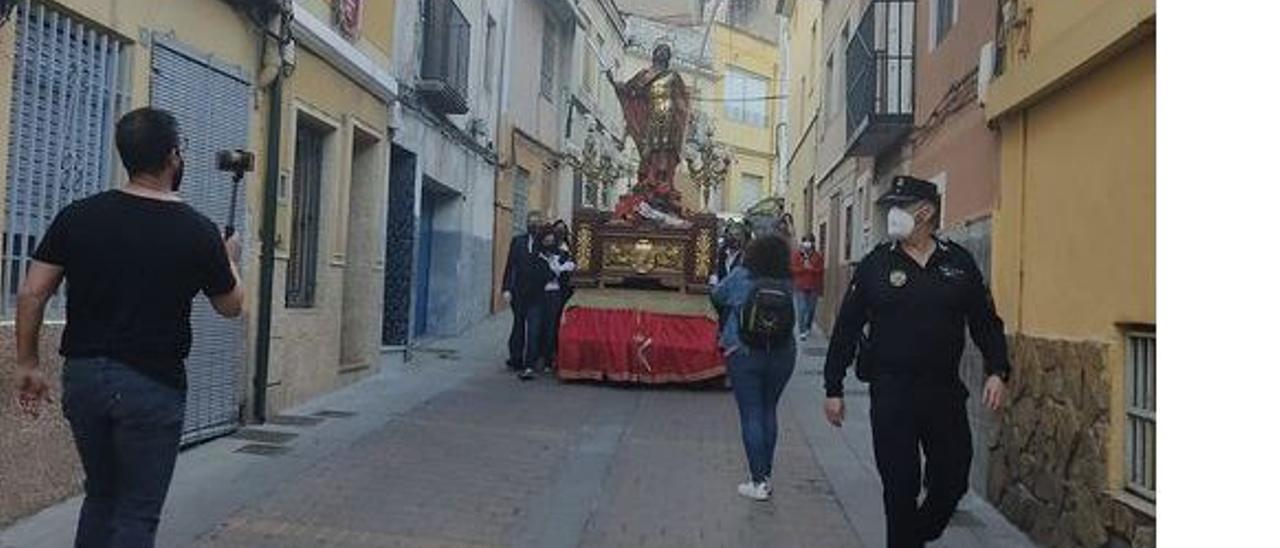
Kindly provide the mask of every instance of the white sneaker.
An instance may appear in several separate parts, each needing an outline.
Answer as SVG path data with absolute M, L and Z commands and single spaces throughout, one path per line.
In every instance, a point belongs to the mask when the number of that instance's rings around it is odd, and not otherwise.
M 767 482 L 762 482 L 758 483 L 750 481 L 746 483 L 739 484 L 738 489 L 738 493 L 742 496 L 757 501 L 768 501 L 771 495 L 771 488 Z

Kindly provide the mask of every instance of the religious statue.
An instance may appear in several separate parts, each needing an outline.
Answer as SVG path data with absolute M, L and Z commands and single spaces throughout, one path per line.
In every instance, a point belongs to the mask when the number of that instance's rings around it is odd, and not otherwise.
M 651 66 L 640 71 L 625 83 L 617 83 L 611 70 L 606 73 L 618 96 L 626 123 L 626 132 L 636 143 L 640 158 L 636 184 L 628 195 L 621 199 L 615 211 L 617 216 L 631 221 L 639 217 L 671 224 L 681 224 L 683 213 L 680 195 L 674 185 L 675 172 L 680 162 L 691 111 L 689 91 L 680 75 L 670 68 L 672 53 L 670 46 L 661 43 L 653 50 Z

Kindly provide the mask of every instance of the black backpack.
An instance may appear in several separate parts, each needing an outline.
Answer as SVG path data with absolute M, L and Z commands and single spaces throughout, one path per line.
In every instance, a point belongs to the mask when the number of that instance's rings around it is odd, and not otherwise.
M 739 337 L 748 347 L 762 349 L 787 343 L 792 334 L 795 323 L 795 316 L 793 296 L 790 284 L 780 279 L 761 278 L 753 280 L 753 286 L 740 312 L 739 325 Z

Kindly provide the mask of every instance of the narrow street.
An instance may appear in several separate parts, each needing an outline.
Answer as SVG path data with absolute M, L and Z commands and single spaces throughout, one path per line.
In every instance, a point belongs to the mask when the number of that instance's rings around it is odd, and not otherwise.
M 879 485 L 870 453 L 865 394 L 850 393 L 851 417 L 843 431 L 827 427 L 820 414 L 821 340 L 807 342 L 783 403 L 774 501 L 750 503 L 734 493 L 745 469 L 734 404 L 728 391 L 618 388 L 586 384 L 563 384 L 547 379 L 522 384 L 501 371 L 500 344 L 509 321 L 498 315 L 461 338 L 434 342 L 405 367 L 386 367 L 383 373 L 292 410 L 274 422 L 194 447 L 181 454 L 158 540 L 160 546 L 278 547 L 487 546 L 883 546 Z M 1032 545 L 985 502 L 970 495 L 938 547 L 1011 547 Z M 18 523 L 0 535 L 0 547 L 40 548 L 70 545 L 80 499 L 72 499 Z

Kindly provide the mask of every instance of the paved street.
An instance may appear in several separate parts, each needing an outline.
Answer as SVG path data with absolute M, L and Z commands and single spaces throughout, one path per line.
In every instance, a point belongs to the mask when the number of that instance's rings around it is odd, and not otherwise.
M 865 395 L 850 394 L 851 422 L 840 432 L 825 425 L 820 411 L 821 342 L 809 341 L 783 403 L 773 502 L 753 504 L 734 493 L 745 469 L 732 396 L 724 391 L 620 388 L 542 380 L 522 384 L 501 372 L 500 341 L 508 323 L 498 316 L 459 339 L 434 342 L 407 366 L 388 367 L 384 373 L 289 411 L 278 423 L 251 428 L 237 438 L 221 438 L 182 454 L 159 538 L 159 546 L 262 547 L 501 546 L 883 546 L 879 487 L 870 454 Z M 1010 547 L 1031 545 L 989 506 L 970 496 L 939 547 Z M 0 535 L 0 547 L 69 547 L 78 500 L 69 501 L 15 525 Z M 276 455 L 242 453 L 247 447 Z

